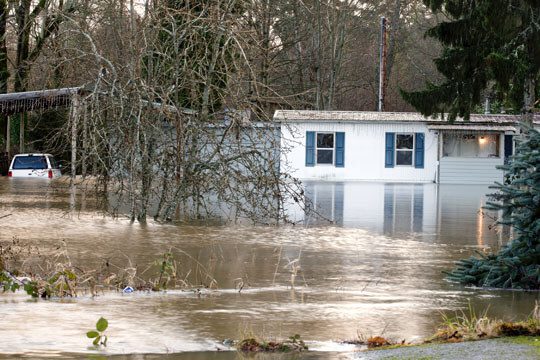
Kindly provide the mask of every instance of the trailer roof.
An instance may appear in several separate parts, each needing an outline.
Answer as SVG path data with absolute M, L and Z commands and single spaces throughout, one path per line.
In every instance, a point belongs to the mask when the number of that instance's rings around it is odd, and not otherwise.
M 411 112 L 379 112 L 357 111 L 324 111 L 302 110 L 277 110 L 274 115 L 274 120 L 280 122 L 379 122 L 399 122 L 448 123 L 447 119 L 440 116 L 432 117 L 426 117 L 419 113 Z M 467 121 L 461 118 L 456 119 L 454 123 L 463 124 L 471 123 L 508 124 L 515 124 L 520 122 L 521 115 L 497 114 L 471 114 L 470 119 Z M 540 114 L 534 114 L 534 124 L 540 124 Z

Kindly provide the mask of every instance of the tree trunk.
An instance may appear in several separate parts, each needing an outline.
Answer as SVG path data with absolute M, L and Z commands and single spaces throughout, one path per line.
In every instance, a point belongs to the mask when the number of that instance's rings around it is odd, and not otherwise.
M 524 104 L 522 116 L 522 123 L 529 127 L 533 126 L 534 109 L 535 99 L 535 84 L 536 86 L 535 80 L 531 74 L 525 79 L 524 90 Z
M 8 57 L 6 43 L 6 29 L 8 12 L 7 1 L 5 0 L 0 0 L 0 93 L 7 93 L 7 85 L 9 77 L 8 61 Z
M 402 0 L 396 0 L 394 5 L 394 9 L 392 15 L 390 19 L 390 30 L 388 40 L 387 52 L 386 71 L 386 80 L 387 85 L 391 76 L 392 70 L 394 64 L 396 51 L 396 38 L 398 34 L 400 27 L 400 19 L 402 4 Z
M 267 100 L 269 81 L 270 51 L 271 43 L 270 39 L 271 25 L 270 2 L 269 0 L 263 0 L 262 3 L 261 15 L 262 17 L 261 25 L 262 47 L 262 55 L 260 73 L 260 79 L 262 87 L 261 91 L 258 95 L 262 97 L 263 101 Z M 263 108 L 266 110 L 265 104 L 263 104 Z
M 322 110 L 323 105 L 322 102 L 322 68 L 321 70 L 322 62 L 322 55 L 323 57 L 321 41 L 322 37 L 322 23 L 321 4 L 321 0 L 316 0 L 316 6 L 317 28 L 315 34 L 316 65 L 316 110 Z
M 342 67 L 344 46 L 345 44 L 347 21 L 347 13 L 348 9 L 342 9 L 338 5 L 332 10 L 336 13 L 333 20 L 331 36 L 332 40 L 332 53 L 330 75 L 328 87 L 328 93 L 325 110 L 332 110 L 334 106 L 336 90 L 338 82 L 338 78 Z
M 6 43 L 6 28 L 8 12 L 8 2 L 5 0 L 0 0 L 0 93 L 7 93 L 7 85 L 9 77 L 8 61 L 8 57 Z M 10 130 L 9 126 L 9 122 L 6 116 L 0 116 L 0 136 L 5 140 L 6 148 L 6 152 L 10 152 L 7 146 L 7 140 L 8 134 Z
M 17 31 L 17 36 L 16 59 L 14 66 L 14 92 L 23 92 L 27 90 L 27 81 L 29 69 L 32 62 L 36 60 L 41 53 L 44 43 L 52 34 L 57 33 L 62 17 L 51 10 L 51 16 L 48 12 L 50 4 L 47 0 L 39 0 L 31 10 L 32 0 L 20 0 L 19 5 L 16 10 L 15 18 Z M 19 114 L 20 134 L 20 151 L 24 151 L 24 145 L 26 116 L 23 114 Z M 43 20 L 41 31 L 34 37 L 32 43 L 33 47 L 31 50 L 30 37 L 32 32 L 38 18 Z M 59 1 L 57 11 L 63 12 L 63 1 Z M 0 59 L 0 74 L 2 70 L 1 57 Z M 0 58 L 2 53 L 1 44 L 0 45 Z M 71 7 L 68 11 L 74 11 Z M 0 25 L 0 35 L 2 30 Z M 5 36 L 3 41 L 5 42 Z
M 15 75 L 14 90 L 17 92 L 25 91 L 26 89 L 27 66 L 26 62 L 28 58 L 29 54 L 30 25 L 28 21 L 29 14 L 30 12 L 31 0 L 21 0 L 20 4 L 16 12 L 16 19 L 18 32 L 17 35 L 17 51 Z
M 295 57 L 294 61 L 296 65 L 296 70 L 298 78 L 297 83 L 294 83 L 294 80 L 291 80 L 292 84 L 294 85 L 295 89 L 298 94 L 304 94 L 306 88 L 305 79 L 304 72 L 305 74 L 304 51 L 301 41 L 300 31 L 299 24 L 295 24 L 294 32 L 294 49 Z M 294 18 L 299 18 L 300 13 L 296 2 L 294 2 L 294 6 L 293 10 Z M 302 105 L 302 108 L 304 108 L 305 100 L 305 96 L 301 95 L 300 101 Z

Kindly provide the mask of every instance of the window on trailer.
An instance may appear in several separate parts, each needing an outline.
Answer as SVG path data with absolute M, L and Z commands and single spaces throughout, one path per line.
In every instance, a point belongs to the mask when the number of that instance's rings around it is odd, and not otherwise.
M 469 158 L 473 157 L 478 158 L 496 158 L 500 157 L 499 150 L 500 136 L 497 134 L 454 134 L 450 133 L 443 136 L 443 157 L 456 157 Z
M 414 138 L 414 134 L 396 134 L 395 154 L 396 158 L 396 165 L 401 166 L 413 166 Z
M 316 154 L 317 164 L 327 164 L 332 165 L 334 162 L 334 133 L 316 133 Z

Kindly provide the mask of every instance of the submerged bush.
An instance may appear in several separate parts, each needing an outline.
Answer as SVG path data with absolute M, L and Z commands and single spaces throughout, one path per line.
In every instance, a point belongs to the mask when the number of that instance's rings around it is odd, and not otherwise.
M 104 291 L 121 291 L 128 293 L 135 290 L 144 291 L 161 291 L 169 289 L 178 289 L 189 290 L 200 296 L 202 289 L 217 289 L 217 282 L 206 267 L 181 249 L 174 248 L 175 253 L 184 255 L 183 260 L 195 262 L 196 270 L 186 266 L 185 272 L 180 270 L 171 248 L 163 254 L 162 258 L 149 262 L 148 266 L 142 271 L 133 266 L 129 258 L 126 264 L 116 264 L 105 258 L 101 266 L 94 266 L 86 269 L 71 262 L 65 243 L 49 248 L 41 249 L 16 239 L 7 243 L 0 242 L 0 295 L 5 292 L 23 290 L 29 295 L 45 299 L 53 298 L 74 297 L 87 293 L 95 296 Z M 204 282 L 191 283 L 188 276 L 193 273 L 197 274 L 193 277 L 198 281 L 197 277 L 203 276 Z
M 283 341 L 260 341 L 256 339 L 251 337 L 243 340 L 237 344 L 237 349 L 241 351 L 250 353 L 255 352 L 300 352 L 308 350 L 307 346 L 298 334 L 296 334 Z
M 492 188 L 497 189 L 496 193 L 489 195 L 492 202 L 488 202 L 486 209 L 491 210 L 502 211 L 502 216 L 496 223 L 512 226 L 514 230 L 514 239 L 494 254 L 474 256 L 457 262 L 456 268 L 447 274 L 448 279 L 467 285 L 486 287 L 523 289 L 540 289 L 540 133 L 533 129 L 527 129 L 527 133 L 517 147 L 516 154 L 509 164 L 501 167 L 505 172 L 505 184 L 496 183 Z
M 389 342 L 386 338 L 379 336 L 373 336 L 375 337 L 371 337 L 367 340 L 367 344 L 368 348 L 375 348 L 387 346 L 392 345 L 390 341 Z

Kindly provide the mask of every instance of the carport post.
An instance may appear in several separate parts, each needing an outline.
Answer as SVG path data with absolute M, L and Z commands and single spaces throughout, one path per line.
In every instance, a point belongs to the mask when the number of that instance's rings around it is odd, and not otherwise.
M 78 121 L 80 109 L 80 97 L 77 93 L 72 96 L 71 113 L 71 177 L 72 181 L 75 179 L 76 175 L 77 147 L 77 131 Z
M 19 116 L 20 123 L 19 124 L 19 152 L 24 154 L 25 150 L 25 113 L 20 113 Z
M 6 151 L 8 154 L 8 159 L 10 155 L 11 137 L 11 119 L 9 115 L 8 114 L 7 119 L 6 144 Z

